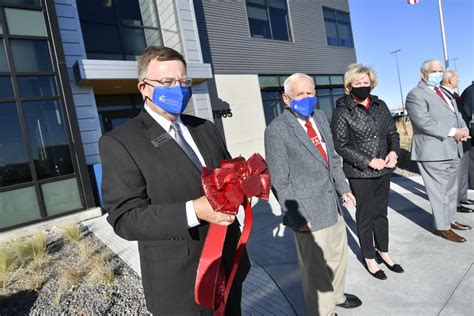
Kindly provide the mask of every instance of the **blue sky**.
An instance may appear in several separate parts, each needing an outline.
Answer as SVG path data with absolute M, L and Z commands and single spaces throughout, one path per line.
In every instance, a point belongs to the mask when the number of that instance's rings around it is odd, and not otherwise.
M 406 0 L 349 0 L 353 35 L 355 43 L 357 62 L 373 67 L 378 75 L 379 83 L 373 92 L 385 101 L 390 108 L 401 108 L 401 101 L 395 57 L 391 52 L 401 48 L 398 57 L 403 94 L 405 99 L 408 92 L 416 85 L 420 78 L 419 67 L 424 60 L 431 58 L 438 58 L 444 63 L 444 58 L 438 8 L 438 0 L 419 0 L 417 5 L 408 5 Z M 458 58 L 455 62 L 457 70 L 460 76 L 459 89 L 461 93 L 474 79 L 474 0 L 442 0 L 443 12 L 448 54 L 449 59 Z M 450 59 L 450 68 L 454 68 L 454 62 Z

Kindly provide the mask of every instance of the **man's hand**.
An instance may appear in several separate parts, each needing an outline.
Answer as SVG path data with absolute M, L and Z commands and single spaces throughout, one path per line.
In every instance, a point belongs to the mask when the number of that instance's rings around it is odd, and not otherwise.
M 300 232 L 310 232 L 312 227 L 311 224 L 312 223 L 307 222 L 307 223 L 301 226 L 298 230 Z
M 347 192 L 342 195 L 343 202 L 343 206 L 346 207 L 350 204 L 352 203 L 355 207 L 356 205 L 356 199 L 354 195 L 350 192 Z
M 469 133 L 469 129 L 465 128 L 456 128 L 456 133 L 455 131 L 454 137 L 457 143 L 458 142 L 465 141 L 470 138 Z
M 386 156 L 385 161 L 385 163 L 387 168 L 394 168 L 396 165 L 398 161 L 398 159 L 397 154 L 393 151 L 392 151 Z
M 235 219 L 235 215 L 226 214 L 219 212 L 214 211 L 212 207 L 206 197 L 202 196 L 200 198 L 193 200 L 193 205 L 196 215 L 199 220 L 206 221 L 210 223 L 217 224 L 224 226 L 227 226 L 233 223 Z
M 382 170 L 386 165 L 385 160 L 384 160 L 380 158 L 373 158 L 369 164 L 369 168 L 370 167 L 376 170 Z

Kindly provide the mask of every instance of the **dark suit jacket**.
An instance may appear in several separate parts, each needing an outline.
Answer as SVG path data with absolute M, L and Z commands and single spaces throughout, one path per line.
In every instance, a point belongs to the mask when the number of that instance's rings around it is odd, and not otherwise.
M 463 101 L 465 109 L 471 119 L 472 119 L 472 114 L 474 102 L 474 81 L 472 84 L 465 89 L 462 93 L 461 97 Z M 471 125 L 471 136 L 473 136 L 474 135 L 473 130 L 474 126 Z M 471 144 L 474 145 L 474 137 L 472 138 L 471 139 Z
M 209 225 L 205 223 L 188 230 L 185 208 L 186 201 L 195 199 L 203 195 L 200 179 L 200 173 L 176 142 L 168 134 L 146 111 L 142 111 L 136 118 L 104 135 L 100 140 L 100 150 L 103 172 L 102 192 L 104 208 L 110 213 L 107 219 L 119 236 L 128 240 L 138 240 L 143 284 L 148 310 L 156 315 L 192 315 L 210 312 L 194 302 L 194 289 L 197 267 Z M 181 120 L 188 128 L 208 167 L 213 168 L 219 167 L 221 159 L 229 159 L 230 155 L 216 128 L 211 122 L 191 116 L 182 115 Z M 229 299 L 228 308 L 240 313 L 240 295 L 241 285 L 250 267 L 248 256 L 244 253 Z M 227 271 L 230 266 L 236 244 L 240 235 L 239 225 L 237 221 L 229 226 L 224 249 L 223 260 Z

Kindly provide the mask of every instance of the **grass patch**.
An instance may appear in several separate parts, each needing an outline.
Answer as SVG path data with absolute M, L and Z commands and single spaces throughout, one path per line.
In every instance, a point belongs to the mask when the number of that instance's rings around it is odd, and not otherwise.
M 81 259 L 85 262 L 89 261 L 92 257 L 95 251 L 95 249 L 88 240 L 81 240 L 77 245 L 77 247 L 78 253 Z
M 114 269 L 111 267 L 109 258 L 105 255 L 99 255 L 94 257 L 91 261 L 91 271 L 89 275 L 89 281 L 92 283 L 103 283 L 108 285 L 112 283 L 115 278 Z
M 17 277 L 17 273 L 15 271 L 19 264 L 18 258 L 14 250 L 7 246 L 2 246 L 0 249 L 0 278 L 2 293 L 5 294 L 6 289 L 15 281 Z
M 397 120 L 395 124 L 396 124 L 397 132 L 399 133 L 400 137 L 400 147 L 405 150 L 410 151 L 411 149 L 411 145 L 413 134 L 413 132 L 411 122 L 404 122 L 404 121 L 400 119 L 401 120 Z
M 62 228 L 62 231 L 65 238 L 69 241 L 73 243 L 77 243 L 82 239 L 82 235 L 80 230 L 79 225 L 75 224 L 70 224 Z

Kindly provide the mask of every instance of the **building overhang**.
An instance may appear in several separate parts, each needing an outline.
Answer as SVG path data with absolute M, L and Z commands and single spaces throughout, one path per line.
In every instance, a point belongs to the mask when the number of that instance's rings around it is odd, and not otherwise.
M 119 94 L 138 93 L 137 86 L 137 75 L 138 61 L 106 60 L 79 59 L 73 66 L 73 73 L 77 85 L 84 86 L 89 86 L 94 89 L 94 93 L 99 95 L 106 94 Z M 200 63 L 187 63 L 187 74 L 189 78 L 193 79 L 193 84 L 198 84 L 212 78 L 212 72 L 210 64 Z

